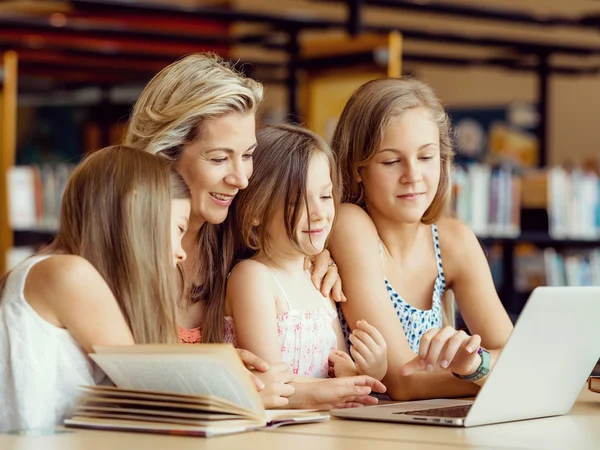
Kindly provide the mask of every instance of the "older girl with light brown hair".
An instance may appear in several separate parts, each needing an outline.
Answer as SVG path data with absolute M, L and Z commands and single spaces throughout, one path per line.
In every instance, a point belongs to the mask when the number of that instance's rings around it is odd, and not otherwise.
M 88 357 L 93 345 L 122 345 L 177 342 L 176 305 L 179 290 L 176 266 L 187 258 L 181 247 L 181 239 L 188 226 L 190 207 L 190 193 L 185 181 L 162 159 L 142 151 L 116 146 L 97 151 L 83 161 L 74 171 L 66 187 L 62 201 L 60 226 L 57 236 L 48 248 L 24 261 L 0 281 L 0 399 L 0 431 L 60 425 L 76 401 L 79 386 L 100 383 L 105 376 Z
M 247 185 L 253 171 L 253 154 L 256 146 L 255 117 L 263 96 L 263 88 L 261 84 L 240 74 L 229 64 L 217 56 L 209 54 L 192 54 L 166 67 L 153 78 L 143 90 L 132 111 L 125 141 L 127 145 L 160 155 L 172 163 L 189 185 L 192 195 L 192 205 L 189 231 L 184 237 L 183 246 L 189 257 L 184 265 L 185 294 L 178 310 L 179 337 L 183 343 L 221 342 L 223 338 L 224 297 L 227 277 L 233 263 L 233 240 L 229 230 L 222 226 L 236 197 Z M 277 366 L 262 374 L 256 374 L 264 381 L 268 394 L 261 390 L 263 401 L 267 407 L 287 405 L 294 392 L 290 387 L 291 375 L 285 367 Z M 326 250 L 314 259 L 312 281 L 323 295 L 330 295 L 335 301 L 343 300 L 337 269 Z M 239 355 L 246 364 L 257 366 L 261 360 L 243 349 Z M 335 396 L 332 389 L 323 397 L 339 403 L 338 391 Z M 355 394 L 353 388 L 346 391 L 350 396 Z
M 346 322 L 345 331 L 351 344 L 357 341 L 356 320 L 365 319 L 379 330 L 388 344 L 388 370 L 384 381 L 392 398 L 399 400 L 434 397 L 475 395 L 511 332 L 512 325 L 496 293 L 487 261 L 475 234 L 465 224 L 446 216 L 451 193 L 452 148 L 449 120 L 440 101 L 430 87 L 412 78 L 372 80 L 360 87 L 346 104 L 332 140 L 332 147 L 338 157 L 340 174 L 343 181 L 344 195 L 329 247 L 338 265 L 348 300 L 342 307 Z M 472 335 L 453 329 L 450 304 L 444 304 L 444 292 L 452 290 L 461 313 Z

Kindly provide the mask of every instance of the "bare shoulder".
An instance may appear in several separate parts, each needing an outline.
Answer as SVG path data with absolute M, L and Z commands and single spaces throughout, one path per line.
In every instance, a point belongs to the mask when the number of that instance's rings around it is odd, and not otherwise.
M 462 221 L 452 218 L 442 218 L 436 222 L 439 238 L 451 247 L 457 247 L 460 249 L 464 244 L 474 243 L 478 244 L 478 240 L 471 228 Z
M 79 256 L 73 255 L 54 255 L 39 262 L 32 267 L 25 282 L 24 291 L 24 297 L 33 309 L 43 318 L 50 323 L 58 327 L 65 328 L 70 317 L 77 315 L 81 317 L 94 317 L 93 313 L 101 305 L 111 301 L 116 304 L 113 294 L 105 280 L 89 261 Z
M 338 206 L 336 221 L 332 238 L 334 238 L 336 233 L 343 233 L 346 237 L 349 235 L 364 235 L 365 233 L 373 235 L 377 235 L 377 230 L 371 218 L 365 210 L 355 204 L 345 203 Z
M 478 256 L 484 252 L 478 239 L 472 229 L 462 221 L 452 218 L 442 218 L 436 222 L 438 233 L 441 252 L 444 265 L 444 269 L 450 279 L 452 279 L 452 274 L 461 268 L 468 268 L 469 262 L 473 260 L 473 256 Z M 479 257 L 474 259 L 479 261 Z
M 271 277 L 269 270 L 265 265 L 257 261 L 251 259 L 247 259 L 236 264 L 229 275 L 228 284 L 240 281 L 253 280 L 257 280 L 261 281 Z
M 88 292 L 99 285 L 106 286 L 106 282 L 92 264 L 84 258 L 76 255 L 54 255 L 44 260 L 39 262 L 32 267 L 26 281 L 26 291 L 33 289 L 37 292 L 40 287 L 39 291 L 49 297 L 55 298 L 55 296 L 64 293 L 76 294 L 84 290 Z
M 248 305 L 249 300 L 255 304 L 258 302 L 272 302 L 274 293 L 273 278 L 267 266 L 255 260 L 245 260 L 235 265 L 232 270 L 227 281 L 226 292 L 226 312 L 230 311 L 230 307 L 242 304 Z

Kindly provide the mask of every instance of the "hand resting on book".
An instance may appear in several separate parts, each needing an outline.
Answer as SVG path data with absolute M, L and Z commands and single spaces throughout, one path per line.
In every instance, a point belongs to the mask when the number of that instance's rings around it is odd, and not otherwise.
M 286 363 L 281 362 L 273 364 L 266 372 L 254 372 L 254 376 L 263 383 L 263 389 L 259 390 L 259 394 L 263 403 L 264 409 L 269 409 L 285 407 L 290 404 L 289 398 L 295 394 L 295 388 L 290 384 L 294 377 L 289 367 Z
M 263 390 L 265 386 L 264 382 L 254 373 L 251 371 L 255 371 L 259 373 L 268 371 L 270 367 L 264 360 L 255 355 L 249 351 L 244 349 L 240 349 L 236 348 L 236 352 L 244 365 L 250 372 L 251 377 L 254 384 L 256 388 L 259 392 Z

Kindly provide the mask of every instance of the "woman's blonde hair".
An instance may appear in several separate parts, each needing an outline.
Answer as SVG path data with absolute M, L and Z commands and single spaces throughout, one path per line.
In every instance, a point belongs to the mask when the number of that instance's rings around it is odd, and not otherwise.
M 235 218 L 235 226 L 243 247 L 241 251 L 236 251 L 236 259 L 245 259 L 250 253 L 260 251 L 268 257 L 271 253 L 270 237 L 268 231 L 268 225 L 274 217 L 278 209 L 283 207 L 283 215 L 286 234 L 295 249 L 304 253 L 297 239 L 296 231 L 303 211 L 308 208 L 306 187 L 307 173 L 311 157 L 317 153 L 324 154 L 329 164 L 333 190 L 333 200 L 336 207 L 340 197 L 334 153 L 322 138 L 308 129 L 297 126 L 283 124 L 268 127 L 260 131 L 257 136 L 257 147 L 253 156 L 256 168 L 247 188 L 239 193 L 231 216 Z
M 133 108 L 125 140 L 126 145 L 160 155 L 175 164 L 180 158 L 185 147 L 201 137 L 203 122 L 231 113 L 255 113 L 263 98 L 263 88 L 260 83 L 239 73 L 228 63 L 215 54 L 199 53 L 182 58 L 161 70 L 145 87 Z M 189 274 L 190 279 L 201 280 L 197 286 L 186 283 L 186 290 L 192 303 L 202 300 L 206 302 L 202 326 L 202 342 L 221 342 L 223 337 L 224 298 L 226 279 L 233 262 L 233 239 L 223 226 L 204 223 L 198 234 L 198 253 L 195 260 L 194 274 Z
M 113 146 L 94 152 L 75 169 L 67 184 L 62 198 L 60 225 L 56 239 L 42 252 L 48 254 L 71 254 L 80 256 L 91 263 L 110 287 L 131 330 L 136 343 L 177 343 L 175 314 L 178 295 L 177 271 L 172 265 L 171 234 L 171 199 L 190 199 L 190 192 L 184 181 L 163 159 L 145 152 L 120 146 Z
M 384 133 L 392 120 L 415 108 L 425 108 L 439 129 L 440 143 L 441 175 L 436 195 L 422 218 L 423 223 L 432 224 L 447 212 L 451 197 L 451 174 L 453 158 L 453 150 L 450 133 L 450 121 L 440 100 L 428 85 L 413 78 L 405 77 L 379 79 L 367 82 L 355 91 L 347 103 L 337 125 L 332 141 L 332 147 L 338 159 L 344 194 L 343 201 L 353 203 L 365 208 L 365 191 L 359 180 L 359 171 L 372 160 L 378 150 Z
M 195 141 L 200 135 L 203 122 L 232 112 L 243 113 L 256 111 L 263 99 L 263 87 L 260 83 L 237 72 L 232 65 L 215 54 L 206 53 L 190 54 L 163 69 L 146 85 L 135 104 L 130 118 L 124 145 L 161 155 L 174 162 L 179 159 L 185 146 Z

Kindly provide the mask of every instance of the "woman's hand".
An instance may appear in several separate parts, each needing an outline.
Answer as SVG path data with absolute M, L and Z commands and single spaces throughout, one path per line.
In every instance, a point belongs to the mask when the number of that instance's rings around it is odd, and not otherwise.
M 471 336 L 463 331 L 458 331 L 451 327 L 440 329 L 434 328 L 427 331 L 421 338 L 418 355 L 401 369 L 401 375 L 408 375 L 417 371 L 450 370 L 456 374 L 465 376 L 475 373 L 481 363 L 481 357 L 477 352 L 481 342 L 481 337 L 475 334 Z
M 294 395 L 295 391 L 294 387 L 289 383 L 293 380 L 293 375 L 289 367 L 286 363 L 280 362 L 272 365 L 270 369 L 265 372 L 254 372 L 254 376 L 263 384 L 263 389 L 259 390 L 259 394 L 263 403 L 265 409 L 279 408 L 288 406 L 290 402 L 290 398 Z
M 342 285 L 335 262 L 331 259 L 329 251 L 326 249 L 315 257 L 313 261 L 306 260 L 308 267 L 312 273 L 311 278 L 313 283 L 323 296 L 332 298 L 335 302 L 344 302 L 347 300 L 342 290 Z
M 387 345 L 382 335 L 376 328 L 369 324 L 364 320 L 359 320 L 355 328 L 349 338 L 351 345 L 349 350 L 355 363 L 358 374 L 363 375 L 368 375 L 379 380 L 383 379 L 387 372 Z
M 236 351 L 242 362 L 249 371 L 253 382 L 257 390 L 257 391 L 261 391 L 265 386 L 261 379 L 255 375 L 252 371 L 265 372 L 269 370 L 270 366 L 262 359 L 247 350 L 236 348 Z
M 383 393 L 386 389 L 382 383 L 374 378 L 362 375 L 353 377 L 326 379 L 310 382 L 295 382 L 296 392 L 292 399 L 289 407 L 301 409 L 311 409 L 326 410 L 377 404 L 377 398 L 370 396 L 371 392 Z
M 346 353 L 336 349 L 330 350 L 329 359 L 329 376 L 332 378 L 336 378 L 349 377 L 358 375 L 358 373 L 354 362 L 350 356 Z

